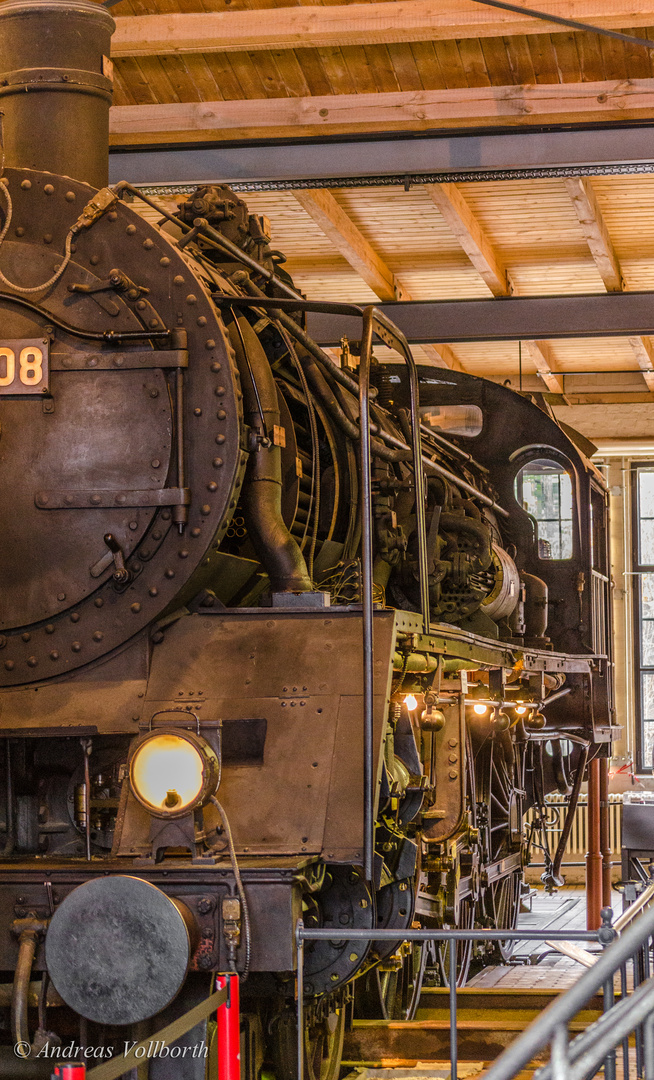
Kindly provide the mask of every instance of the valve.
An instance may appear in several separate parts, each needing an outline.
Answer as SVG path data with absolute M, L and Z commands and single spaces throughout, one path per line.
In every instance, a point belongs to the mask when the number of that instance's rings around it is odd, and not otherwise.
M 104 541 L 113 556 L 115 570 L 114 568 L 113 579 L 116 584 L 123 586 L 129 584 L 132 575 L 125 565 L 124 554 L 119 542 L 111 532 L 104 535 Z

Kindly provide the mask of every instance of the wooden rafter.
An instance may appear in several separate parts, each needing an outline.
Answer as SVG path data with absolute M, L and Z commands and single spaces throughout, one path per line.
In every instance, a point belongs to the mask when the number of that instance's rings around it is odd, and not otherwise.
M 650 391 L 654 393 L 654 349 L 650 337 L 629 337 L 629 343 L 633 350 L 645 382 Z
M 387 301 L 407 298 L 397 283 L 393 274 L 330 192 L 324 189 L 295 190 L 293 194 L 298 202 L 324 234 L 328 237 L 340 253 L 369 286 L 379 299 Z
M 497 297 L 510 295 L 513 291 L 511 280 L 497 252 L 457 186 L 452 183 L 425 185 L 427 191 L 442 214 L 450 229 L 493 295 Z M 551 352 L 549 342 L 532 340 L 524 343 L 528 353 L 547 388 L 554 393 L 563 395 L 563 388 L 560 380 L 552 368 Z
M 565 186 L 572 201 L 585 237 L 598 270 L 608 292 L 619 292 L 624 290 L 624 281 L 617 256 L 602 214 L 590 179 L 582 177 L 573 177 L 565 181 Z
M 313 5 L 215 12 L 177 13 L 117 17 L 111 55 L 117 57 L 212 52 L 267 50 L 425 41 L 561 32 L 560 26 L 519 14 L 481 6 L 465 0 L 397 0 L 393 3 L 382 2 L 319 6 Z M 603 27 L 648 26 L 654 23 L 654 0 L 586 0 L 581 11 L 578 0 L 548 0 L 547 8 L 552 14 L 584 20 Z
M 451 231 L 490 290 L 493 296 L 506 296 L 512 293 L 513 289 L 506 270 L 463 195 L 454 183 L 424 185 L 426 190 L 441 213 Z
M 618 258 L 593 188 L 592 181 L 588 178 L 577 177 L 565 180 L 565 185 L 573 204 L 590 250 L 607 292 L 620 292 L 625 290 L 625 283 Z M 629 342 L 649 390 L 654 392 L 654 349 L 649 337 L 631 336 Z
M 324 189 L 302 190 L 294 191 L 295 198 L 320 229 L 331 241 L 340 253 L 381 300 L 410 300 L 411 296 L 400 284 L 391 270 L 373 248 L 330 192 Z M 421 348 L 433 364 L 463 370 L 449 346 L 425 344 Z
M 205 139 L 228 140 L 237 129 L 241 138 L 310 136 L 364 131 L 429 130 L 502 123 L 506 126 L 568 121 L 650 119 L 654 111 L 654 78 L 615 81 L 518 85 L 510 86 L 297 97 L 116 106 L 111 111 L 110 126 L 113 144 L 169 142 L 180 135 L 188 141 Z
M 548 389 L 552 393 L 563 395 L 564 391 L 562 382 L 558 375 L 552 370 L 552 362 L 548 343 L 544 341 L 526 340 L 523 345 Z

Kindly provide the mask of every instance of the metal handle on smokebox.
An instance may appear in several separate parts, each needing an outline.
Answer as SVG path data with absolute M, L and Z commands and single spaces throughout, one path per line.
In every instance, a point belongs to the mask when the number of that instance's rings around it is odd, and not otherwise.
M 417 367 L 405 336 L 381 311 L 372 306 L 364 309 L 359 372 L 359 403 L 361 442 L 360 467 L 362 532 L 363 678 L 364 744 L 364 839 L 363 865 L 366 882 L 372 882 L 374 874 L 374 803 L 373 750 L 373 683 L 374 667 L 373 644 L 373 610 L 372 519 L 370 441 L 369 392 L 373 332 L 385 344 L 403 356 L 409 373 L 412 448 L 414 472 L 420 595 L 424 634 L 429 634 L 430 626 L 424 485 L 419 414 L 419 392 Z

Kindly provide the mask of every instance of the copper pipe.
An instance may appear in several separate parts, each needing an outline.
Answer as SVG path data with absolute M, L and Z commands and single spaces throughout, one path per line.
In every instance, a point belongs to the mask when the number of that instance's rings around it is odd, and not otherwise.
M 612 851 L 610 847 L 610 826 L 608 788 L 608 758 L 602 758 L 599 762 L 600 821 L 600 847 L 602 859 L 602 907 L 611 907 L 611 896 L 612 886 L 611 882 L 612 864 Z
M 588 850 L 586 857 L 587 929 L 592 930 L 598 929 L 601 923 L 602 893 L 602 865 L 600 827 L 600 762 L 596 757 L 588 765 Z

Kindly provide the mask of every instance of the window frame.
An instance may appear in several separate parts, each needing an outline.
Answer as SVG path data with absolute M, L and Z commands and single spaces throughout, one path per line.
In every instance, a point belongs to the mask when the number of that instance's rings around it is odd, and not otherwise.
M 577 533 L 578 529 L 575 476 L 572 464 L 565 456 L 550 447 L 533 447 L 522 451 L 513 459 L 513 464 L 517 466 L 514 473 L 513 484 L 513 496 L 515 504 L 536 524 L 536 543 L 538 560 L 548 566 L 560 566 L 569 565 L 577 556 L 579 542 Z M 539 461 L 550 461 L 560 467 L 561 473 L 555 475 L 565 474 L 569 478 L 571 489 L 571 519 L 563 518 L 542 519 L 546 521 L 559 521 L 560 524 L 569 520 L 571 527 L 571 555 L 559 558 L 543 558 L 538 551 L 538 543 L 539 537 L 538 528 L 539 520 L 525 508 L 523 504 L 518 498 L 518 479 L 521 473 L 531 465 Z
M 644 716 L 643 675 L 654 675 L 654 662 L 650 664 L 643 664 L 643 635 L 642 590 L 643 576 L 650 574 L 654 576 L 654 563 L 641 563 L 641 520 L 654 521 L 654 517 L 643 519 L 640 512 L 640 477 L 643 472 L 654 473 L 654 461 L 631 462 L 631 503 L 632 534 L 631 536 L 633 620 L 634 695 L 636 722 L 636 768 L 638 773 L 653 773 L 652 761 L 644 762 L 645 740 L 645 723 L 650 722 L 654 726 L 654 718 L 647 722 Z

